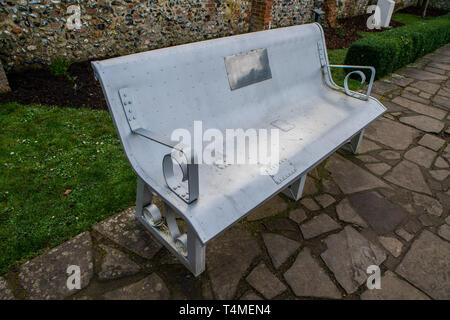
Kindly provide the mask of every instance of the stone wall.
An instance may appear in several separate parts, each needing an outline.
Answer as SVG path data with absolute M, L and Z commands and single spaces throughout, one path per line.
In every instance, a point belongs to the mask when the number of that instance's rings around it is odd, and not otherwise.
M 311 22 L 315 19 L 311 10 L 318 7 L 327 12 L 328 20 L 333 22 L 338 18 L 364 14 L 368 4 L 377 0 L 113 0 L 22 0 L 10 1 L 0 0 L 0 58 L 6 70 L 24 67 L 34 64 L 48 64 L 53 57 L 67 56 L 71 60 L 75 61 L 121 55 L 185 43 L 229 35 Z M 67 23 L 73 21 L 74 12 L 69 11 L 72 5 L 79 6 L 81 24 L 78 29 L 69 30 Z M 418 0 L 397 0 L 399 8 L 414 3 Z
M 282 1 L 275 1 L 272 14 L 273 16 L 273 25 L 276 27 L 281 27 L 312 22 L 314 21 L 314 15 L 311 11 L 315 8 L 320 8 L 324 9 L 323 1 L 306 0 L 286 0 Z
M 450 11 L 450 1 L 448 0 L 430 0 L 430 7 L 438 9 L 446 10 Z
M 6 1 L 0 0 L 0 57 L 6 69 L 37 63 L 48 63 L 51 57 L 66 55 L 73 60 L 83 60 L 96 57 L 119 55 L 234 34 L 248 32 L 251 4 L 251 0 L 169 0 L 125 0 L 121 1 L 65 0 L 60 1 L 50 0 L 30 0 Z M 72 5 L 79 5 L 81 9 L 81 28 L 77 30 L 68 30 L 66 23 L 70 16 L 67 9 Z

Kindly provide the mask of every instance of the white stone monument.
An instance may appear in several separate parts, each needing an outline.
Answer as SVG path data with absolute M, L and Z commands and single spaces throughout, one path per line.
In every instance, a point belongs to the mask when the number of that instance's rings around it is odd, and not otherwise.
M 391 0 L 378 0 L 377 6 L 378 6 L 380 14 L 380 26 L 385 28 L 389 27 L 395 5 L 395 1 Z

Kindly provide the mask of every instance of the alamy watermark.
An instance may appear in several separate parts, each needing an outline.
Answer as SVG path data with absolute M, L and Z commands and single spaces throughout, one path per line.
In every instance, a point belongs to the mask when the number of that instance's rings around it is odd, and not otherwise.
M 195 163 L 202 164 L 221 166 L 232 165 L 262 165 L 260 172 L 262 175 L 275 174 L 278 172 L 278 168 L 280 157 L 280 133 L 278 128 L 264 129 L 256 129 L 252 128 L 246 129 L 241 128 L 220 130 L 216 128 L 210 128 L 203 130 L 203 121 L 194 121 L 193 128 L 193 135 L 189 130 L 182 128 L 175 129 L 171 135 L 171 140 L 178 142 L 177 146 L 173 151 L 174 153 L 181 149 L 185 152 L 189 153 L 194 152 L 196 156 Z M 192 159 L 191 154 L 187 154 L 187 158 Z M 175 154 L 173 158 L 177 158 Z
M 66 282 L 66 285 L 69 290 L 80 290 L 81 288 L 81 270 L 79 266 L 77 265 L 69 265 L 67 269 L 67 274 L 69 275 Z
M 369 275 L 366 282 L 366 285 L 369 290 L 377 289 L 381 289 L 381 271 L 378 265 L 371 265 L 367 267 L 366 273 Z
M 390 0 L 383 0 L 387 4 L 381 8 L 379 5 L 369 5 L 365 13 L 372 14 L 367 20 L 366 24 L 368 29 L 372 30 L 375 29 L 381 29 L 383 23 L 382 18 L 384 16 L 388 16 L 392 14 L 388 5 L 389 5 Z M 82 25 L 81 20 L 81 9 L 79 5 L 72 5 L 67 8 L 67 12 L 70 16 L 67 20 L 66 27 L 70 30 L 77 30 L 81 29 Z M 385 19 L 388 25 L 390 20 L 390 16 L 389 19 Z M 271 27 L 271 23 L 270 21 L 269 30 Z M 388 27 L 385 24 L 384 27 Z
M 81 10 L 80 6 L 74 5 L 72 5 L 67 8 L 67 13 L 71 15 L 70 16 L 67 20 L 67 21 L 66 25 L 69 30 L 79 29 L 82 27 L 81 18 Z
M 381 29 L 381 14 L 380 7 L 376 5 L 371 5 L 367 8 L 367 12 L 368 14 L 372 14 L 367 20 L 366 24 L 368 29 L 372 30 L 375 29 Z
M 367 28 L 371 30 L 376 29 L 380 29 L 383 27 L 388 27 L 390 23 L 393 11 L 396 3 L 392 0 L 379 0 L 377 5 L 371 5 L 367 7 L 366 13 L 372 14 L 367 20 Z

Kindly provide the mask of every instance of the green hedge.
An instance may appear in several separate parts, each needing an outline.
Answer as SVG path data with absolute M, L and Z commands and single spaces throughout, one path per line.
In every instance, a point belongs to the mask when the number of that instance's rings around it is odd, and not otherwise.
M 450 14 L 434 19 L 416 23 L 383 32 L 377 33 L 361 39 L 353 43 L 349 49 L 345 60 L 345 64 L 354 65 L 375 66 L 378 79 L 404 66 L 450 42 Z M 369 77 L 370 72 L 366 72 Z

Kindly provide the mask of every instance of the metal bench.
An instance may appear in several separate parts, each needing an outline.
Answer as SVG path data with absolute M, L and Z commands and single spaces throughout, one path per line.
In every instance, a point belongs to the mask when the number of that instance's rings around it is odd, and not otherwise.
M 344 66 L 356 70 L 347 75 L 343 89 L 332 81 L 330 69 L 345 67 L 329 65 L 323 31 L 319 24 L 314 23 L 205 41 L 156 50 L 92 63 L 96 78 L 100 81 L 116 128 L 126 155 L 138 177 L 136 208 L 137 219 L 183 263 L 196 276 L 203 272 L 205 267 L 205 245 L 214 238 L 269 199 L 282 192 L 295 200 L 300 199 L 307 173 L 340 147 L 346 145 L 356 154 L 366 126 L 385 112 L 385 107 L 369 95 L 376 71 L 371 67 Z M 279 128 L 280 158 L 278 173 L 261 175 L 261 165 L 212 165 L 198 164 L 194 148 L 169 139 L 176 128 L 184 128 L 193 133 L 195 120 L 201 120 L 204 129 L 213 128 L 223 131 L 229 128 Z M 372 73 L 366 93 L 349 91 L 347 84 L 350 75 L 356 73 L 366 80 L 359 68 Z M 164 200 L 164 210 L 159 209 L 152 201 L 155 194 Z M 178 224 L 180 218 L 185 221 L 185 230 L 181 231 Z M 179 164 L 181 171 L 174 167 L 174 161 Z

